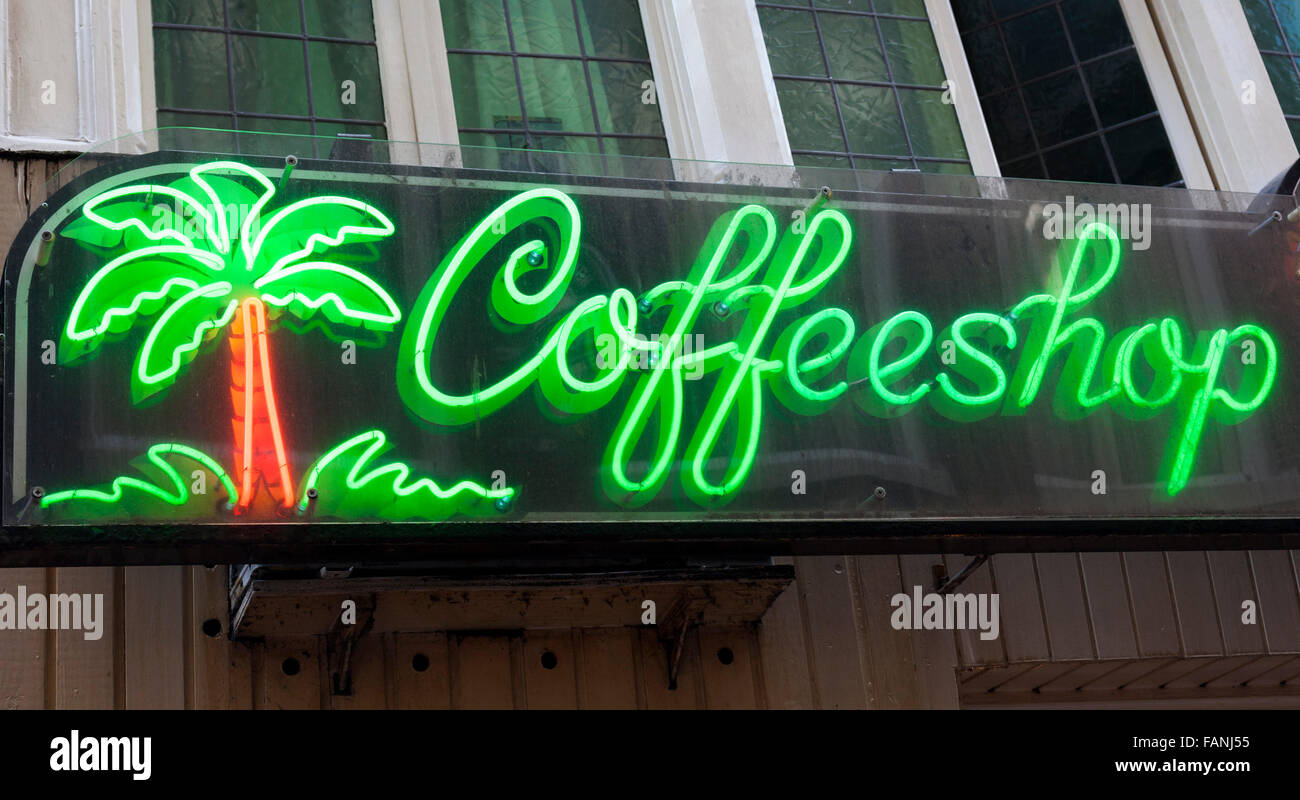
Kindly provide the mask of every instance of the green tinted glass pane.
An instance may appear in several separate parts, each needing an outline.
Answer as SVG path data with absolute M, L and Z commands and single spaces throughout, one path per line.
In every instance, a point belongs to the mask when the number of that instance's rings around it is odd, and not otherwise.
M 509 0 L 510 22 L 516 52 L 576 55 L 580 55 L 579 39 L 571 0 Z
M 589 62 L 601 132 L 630 133 L 663 136 L 663 130 L 657 100 L 652 88 L 646 85 L 653 78 L 650 65 L 624 62 Z
M 802 166 L 850 169 L 851 167 L 848 157 L 817 155 L 799 154 L 797 153 L 792 156 L 795 166 Z
M 857 153 L 887 155 L 910 155 L 893 91 L 889 88 L 849 85 L 839 85 L 837 89 L 851 151 Z
M 521 58 L 517 62 L 523 89 L 524 107 L 530 119 L 536 117 L 556 121 L 556 129 L 583 132 L 595 132 L 588 86 L 582 62 L 578 60 L 531 58 Z
M 1294 52 L 1300 52 L 1300 0 L 1272 0 L 1272 4 L 1283 31 L 1290 50 Z
M 1127 24 L 1118 0 L 1066 0 L 1060 5 L 1077 57 L 1082 61 L 1108 53 L 1132 44 Z
M 911 160 L 897 159 L 881 159 L 855 158 L 854 162 L 857 169 L 862 170 L 882 171 L 903 170 L 914 170 L 915 168 Z
M 1274 90 L 1285 114 L 1300 114 L 1300 83 L 1291 57 L 1267 54 L 1262 56 Z
M 373 41 L 375 37 L 373 22 L 373 12 L 371 4 L 354 0 L 305 0 L 305 9 L 307 33 L 313 36 L 325 36 Z
M 469 49 L 509 51 L 509 45 L 504 8 L 500 2 L 485 2 L 481 0 L 441 0 L 440 7 L 447 47 L 454 49 Z
M 1117 55 L 1108 57 L 1084 66 L 1084 75 L 1103 126 L 1113 126 L 1154 111 L 1156 107 L 1135 49 L 1129 49 Z
M 819 8 L 848 10 L 864 12 L 872 12 L 870 0 L 815 0 L 814 4 Z
M 156 29 L 154 33 L 157 104 L 161 107 L 176 107 L 209 110 L 229 110 L 231 105 L 229 85 L 225 77 L 227 69 L 226 52 L 226 39 L 225 34 L 165 29 Z
M 1286 46 L 1280 29 L 1274 17 L 1268 0 L 1242 0 L 1242 6 L 1255 39 L 1259 48 L 1263 50 L 1285 50 Z
M 665 140 L 657 139 L 603 138 L 603 145 L 606 153 L 611 154 L 642 157 L 649 157 L 666 158 L 669 154 Z
M 311 125 L 309 121 L 266 119 L 242 117 L 237 120 L 238 130 L 256 132 L 269 135 L 248 135 L 238 136 L 239 152 L 243 154 L 283 155 L 287 149 L 307 157 L 315 157 L 321 155 L 316 148 L 316 143 L 311 138 L 297 139 L 287 134 L 311 136 Z
M 938 162 L 931 162 L 919 161 L 918 165 L 922 172 L 936 174 L 969 175 L 973 174 L 972 166 L 968 163 Z
M 924 0 L 875 0 L 874 4 L 876 12 L 880 14 L 892 14 L 921 17 L 927 17 Z
M 966 158 L 967 154 L 953 104 L 942 102 L 943 93 L 938 91 L 899 89 L 898 93 L 914 155 L 941 158 Z
M 832 77 L 854 80 L 886 81 L 888 77 L 873 17 L 841 14 L 818 14 Z
M 881 18 L 879 21 L 895 82 L 939 86 L 945 79 L 943 68 L 929 22 Z
M 230 36 L 236 109 L 244 112 L 308 115 L 309 111 L 306 83 L 306 67 L 301 40 L 235 35 Z M 211 80 L 211 76 L 205 76 L 202 80 Z
M 578 5 L 585 45 L 588 54 L 603 57 L 649 59 L 639 7 L 637 0 L 581 0 Z
M 318 117 L 383 121 L 384 115 L 377 52 L 373 46 L 319 42 L 310 42 L 308 46 L 312 75 L 312 92 L 314 112 Z
M 235 151 L 232 134 L 204 131 L 192 131 L 186 130 L 166 131 L 159 131 L 159 144 L 161 149 L 175 149 L 198 150 L 211 153 L 227 153 Z M 159 111 L 157 115 L 157 123 L 160 128 L 175 126 L 212 129 L 229 130 L 234 128 L 234 117 L 211 115 L 185 114 L 171 112 Z
M 229 23 L 231 28 L 239 29 L 302 34 L 302 19 L 300 10 L 297 2 L 281 0 L 268 2 L 264 0 L 227 0 L 229 11 Z
M 373 162 L 389 160 L 386 130 L 383 126 L 375 126 L 355 124 L 318 123 L 316 128 L 318 156 L 327 157 L 336 157 L 348 160 Z M 366 134 L 370 139 L 338 137 L 338 133 L 357 134 Z
M 1108 132 L 1105 136 L 1122 184 L 1162 186 L 1177 181 L 1181 177 L 1162 122 L 1158 117 Z
M 316 126 L 317 136 L 336 137 L 339 133 L 360 134 L 368 134 L 374 140 L 383 140 L 387 138 L 385 125 L 371 125 L 356 123 L 333 123 L 317 122 Z
M 466 133 L 462 132 L 459 136 L 459 141 L 462 146 L 460 152 L 463 165 L 467 168 L 482 169 L 521 168 L 522 164 L 503 165 L 502 161 L 518 157 L 520 154 L 498 150 L 498 136 L 493 134 Z
M 230 130 L 234 128 L 234 118 L 230 115 L 204 114 L 192 114 L 177 112 L 158 111 L 157 116 L 158 127 L 181 126 Z
M 237 129 L 241 131 L 251 131 L 281 134 L 308 135 L 313 134 L 310 120 L 295 120 L 273 119 L 250 117 L 240 117 L 237 121 Z
M 820 150 L 844 153 L 845 145 L 830 85 L 825 83 L 785 80 L 776 80 L 776 86 L 791 148 L 798 150 Z
M 224 14 L 222 0 L 152 0 L 152 18 L 154 22 L 220 27 L 224 26 Z
M 812 13 L 763 7 L 758 9 L 760 20 L 770 64 L 773 74 L 827 77 L 826 70 Z
M 520 119 L 521 111 L 512 59 L 507 56 L 492 56 L 449 54 L 448 59 L 457 123 L 461 128 L 502 128 L 493 121 L 500 119 Z
M 1102 145 L 1100 137 L 1092 137 L 1042 154 L 1051 180 L 1102 183 L 1113 183 L 1115 179 L 1108 165 Z

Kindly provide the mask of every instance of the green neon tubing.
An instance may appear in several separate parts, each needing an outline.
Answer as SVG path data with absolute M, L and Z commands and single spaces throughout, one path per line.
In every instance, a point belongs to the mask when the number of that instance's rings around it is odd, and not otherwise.
M 664 328 L 666 334 L 660 338 L 661 353 L 654 368 L 640 379 L 607 447 L 601 471 L 602 481 L 608 497 L 626 506 L 640 506 L 650 501 L 662 487 L 677 449 L 681 431 L 681 409 L 683 405 L 683 338 L 693 327 L 708 302 L 747 280 L 766 262 L 775 244 L 776 223 L 772 213 L 761 206 L 749 205 L 721 216 L 712 228 L 687 280 L 692 287 L 684 303 L 675 303 Z M 650 417 L 652 404 L 656 404 L 660 423 L 652 455 L 640 480 L 633 478 L 628 471 L 634 446 L 641 439 Z M 737 266 L 730 276 L 722 277 L 723 263 L 743 232 L 746 241 Z M 706 422 L 715 411 L 716 392 L 705 415 Z M 688 491 L 698 483 L 688 479 Z M 688 446 L 687 459 L 692 456 Z
M 773 288 L 771 294 L 755 293 L 737 341 L 745 343 L 739 359 L 724 366 L 696 432 L 687 446 L 685 459 L 689 469 L 683 469 L 683 488 L 694 501 L 703 505 L 718 505 L 732 499 L 751 472 L 757 453 L 762 413 L 762 375 L 779 370 L 783 362 L 759 358 L 757 354 L 779 312 L 810 300 L 831 278 L 847 259 L 852 240 L 852 228 L 846 216 L 836 209 L 823 209 L 809 221 L 803 234 L 789 230 L 781 239 L 761 285 Z M 706 470 L 733 405 L 738 410 L 738 432 L 720 482 L 707 477 Z M 809 259 L 814 243 L 820 241 L 816 256 Z M 802 280 L 795 280 L 802 270 L 809 274 Z
M 1037 355 L 1029 364 L 1028 372 L 1016 378 L 1020 386 L 1015 401 L 1019 409 L 1027 408 L 1037 396 L 1051 356 L 1077 333 L 1090 330 L 1095 334 L 1094 346 L 1074 370 L 1079 382 L 1076 398 L 1085 409 L 1093 407 L 1112 397 L 1118 388 L 1112 387 L 1098 396 L 1087 396 L 1088 383 L 1095 372 L 1101 357 L 1101 339 L 1104 335 L 1099 323 L 1091 319 L 1080 320 L 1062 330 L 1063 319 L 1066 314 L 1085 305 L 1106 288 L 1118 270 L 1120 251 L 1119 235 L 1109 226 L 1102 223 L 1091 223 L 1080 232 L 1059 294 L 1055 296 L 1043 294 L 1031 295 L 1013 308 L 1012 316 L 1019 318 L 1031 309 L 1050 304 L 1054 311 L 1045 328 L 1037 336 L 1032 336 L 1027 351 L 1037 351 Z M 1108 249 L 1105 265 L 1090 284 L 1076 291 L 1084 256 L 1091 254 L 1093 243 L 1102 239 L 1106 241 Z
M 191 247 L 168 245 L 161 245 L 133 250 L 111 261 L 93 275 L 75 301 L 66 326 L 65 335 L 70 341 L 79 342 L 94 339 L 106 333 L 128 328 L 130 319 L 138 314 L 145 303 L 164 299 L 169 296 L 174 288 L 195 289 L 206 276 L 200 270 L 189 267 L 175 257 L 184 257 L 199 262 L 213 272 L 220 273 L 225 265 L 220 257 Z M 166 257 L 188 270 L 186 277 L 158 274 L 127 277 L 134 282 L 150 277 L 165 279 L 158 289 L 139 289 L 124 306 L 110 305 L 96 309 L 100 320 L 93 327 L 85 328 L 78 324 L 96 290 L 130 267 L 152 257 Z M 116 317 L 126 318 L 127 324 L 120 329 L 113 326 Z M 152 271 L 150 265 L 142 265 L 144 271 Z
M 346 321 L 356 324 L 388 330 L 401 318 L 401 313 L 392 297 L 375 281 L 359 271 L 349 267 L 328 262 L 299 262 L 282 269 L 273 278 L 269 275 L 255 282 L 255 288 L 262 289 L 297 276 L 313 273 L 342 276 L 348 280 L 361 284 L 384 306 L 384 312 L 370 312 L 350 307 L 345 299 L 335 292 L 328 291 L 314 298 L 300 291 L 293 291 L 279 297 L 265 290 L 261 296 L 264 302 L 284 308 L 295 302 L 315 311 L 328 303 L 333 306 L 334 312 L 325 312 L 332 321 Z
M 174 467 L 162 457 L 167 454 L 177 454 L 189 457 L 213 472 L 226 490 L 229 503 L 233 506 L 238 500 L 238 493 L 232 480 L 215 460 L 198 450 L 178 443 L 160 443 L 150 447 L 147 453 L 148 460 L 157 467 L 172 484 L 173 491 L 169 492 L 154 484 L 129 476 L 121 476 L 113 479 L 111 492 L 92 489 L 77 489 L 47 494 L 41 500 L 41 507 L 46 508 L 55 504 L 72 500 L 90 500 L 113 504 L 121 503 L 126 488 L 136 489 L 159 499 L 172 506 L 182 506 L 190 497 L 184 481 Z
M 464 494 L 477 498 L 510 500 L 517 491 L 513 488 L 491 489 L 471 480 L 462 480 L 445 490 L 430 478 L 421 478 L 410 482 L 411 468 L 403 462 L 394 462 L 362 472 L 363 468 L 389 448 L 385 434 L 378 430 L 371 430 L 354 436 L 327 452 L 311 467 L 304 483 L 299 509 L 306 510 L 312 502 L 308 497 L 308 490 L 317 489 L 323 471 L 350 452 L 364 445 L 364 450 L 353 461 L 346 475 L 346 486 L 351 491 L 380 490 L 389 496 L 389 501 L 410 497 L 419 493 L 427 493 L 432 506 L 430 516 L 438 517 L 447 515 L 451 511 L 443 504 Z
M 576 206 L 568 196 L 555 189 L 537 188 L 512 197 L 487 216 L 462 239 L 438 267 L 415 304 L 421 314 L 408 323 L 402 337 L 399 358 L 404 367 L 399 370 L 398 387 L 403 401 L 418 415 L 437 424 L 460 425 L 489 414 L 509 402 L 531 383 L 540 367 L 558 346 L 558 336 L 554 334 L 534 356 L 502 380 L 471 395 L 453 395 L 436 388 L 428 371 L 431 348 L 455 292 L 469 273 L 509 232 L 528 222 L 545 221 L 555 229 L 558 254 L 550 281 L 533 296 L 518 291 L 513 282 L 515 264 L 533 250 L 516 249 L 505 266 L 510 291 L 493 294 L 495 310 L 507 320 L 540 319 L 551 312 L 560 301 L 575 268 L 582 225 Z
M 805 379 L 816 380 L 824 376 L 848 353 L 855 331 L 855 322 L 848 312 L 840 308 L 828 308 L 802 318 L 789 326 L 778 340 L 772 354 L 781 356 L 784 365 L 779 375 L 783 379 L 770 382 L 774 393 L 784 406 L 796 413 L 808 416 L 818 415 L 828 410 L 848 388 L 847 383 L 841 380 L 824 389 L 812 388 Z M 800 362 L 799 353 L 807 342 L 823 334 L 828 344 L 819 354 Z M 833 335 L 837 328 L 839 332 L 838 338 Z
M 931 383 L 922 383 L 905 393 L 893 392 L 888 386 L 908 373 L 926 354 L 933 340 L 933 328 L 928 316 L 918 311 L 906 309 L 871 329 L 861 342 L 870 342 L 865 371 L 871 388 L 884 406 L 883 410 L 873 404 L 864 410 L 884 416 L 893 416 L 905 412 L 930 391 Z M 902 336 L 906 347 L 898 357 L 886 364 L 881 364 L 884 346 L 897 336 Z M 903 333 L 894 333 L 901 328 Z
M 1003 343 L 1008 349 L 1015 349 L 1017 342 L 1017 333 L 1012 323 L 1000 315 L 987 312 L 971 312 L 958 317 L 948 329 L 940 333 L 938 339 L 942 341 L 952 340 L 957 359 L 951 366 L 952 371 L 974 384 L 981 393 L 971 394 L 961 391 L 947 372 L 941 372 L 935 377 L 940 390 L 930 395 L 930 404 L 942 415 L 957 422 L 971 422 L 995 414 L 1008 385 L 1006 374 L 1001 365 L 989 354 L 975 346 L 975 336 L 983 337 L 995 330 L 999 332 Z M 972 335 L 967 333 L 967 329 L 978 326 L 978 330 Z

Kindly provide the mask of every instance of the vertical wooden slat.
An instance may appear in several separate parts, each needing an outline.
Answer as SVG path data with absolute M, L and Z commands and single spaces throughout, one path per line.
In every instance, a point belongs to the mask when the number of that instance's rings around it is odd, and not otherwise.
M 459 633 L 451 635 L 452 657 L 452 687 L 453 707 L 467 709 L 509 709 L 515 706 L 511 637 L 506 635 L 466 634 Z
M 231 642 L 228 651 L 228 661 L 230 666 L 229 685 L 229 709 L 246 710 L 254 708 L 253 676 L 253 659 L 251 646 L 243 642 Z
M 798 585 L 792 583 L 775 601 L 763 616 L 758 632 L 767 706 L 771 708 L 790 709 L 806 709 L 814 707 L 813 690 L 809 666 L 808 645 L 806 640 Z
M 1032 554 L 998 554 L 990 559 L 988 567 L 992 572 L 999 596 L 1000 618 L 1000 635 L 1003 639 L 1007 661 L 1012 662 L 1050 659 L 1050 654 L 1038 585 Z
M 634 629 L 622 628 L 593 629 L 582 629 L 580 641 L 583 676 L 580 686 L 579 702 L 583 708 L 636 708 L 638 696 L 634 668 Z
M 447 635 L 443 633 L 424 634 L 396 634 L 392 636 L 390 673 L 393 684 L 393 707 L 413 709 L 447 709 L 451 704 L 450 657 Z M 425 667 L 417 671 L 416 666 Z
M 350 661 L 351 681 L 351 695 L 330 694 L 329 675 L 325 675 L 327 694 L 331 708 L 340 710 L 355 709 L 382 709 L 386 707 L 386 682 L 388 673 L 383 640 L 378 634 L 366 633 L 354 642 Z
M 1213 590 L 1226 652 L 1230 654 L 1265 652 L 1263 635 L 1258 612 L 1259 602 L 1247 555 L 1244 551 L 1211 551 L 1206 554 L 1213 586 Z M 1257 611 L 1254 624 L 1243 624 L 1243 601 L 1254 601 Z
M 1094 635 L 1098 659 L 1136 658 L 1138 652 L 1130 601 L 1120 553 L 1081 553 L 1079 557 L 1090 620 Z
M 253 683 L 255 707 L 259 709 L 320 709 L 326 691 L 321 638 L 316 636 L 278 637 L 254 645 Z M 290 675 L 295 664 L 297 671 Z
M 890 709 L 917 707 L 919 698 L 912 642 L 913 631 L 895 630 L 891 622 L 893 597 L 904 590 L 897 555 L 873 555 L 853 558 L 853 572 L 859 584 L 863 618 L 867 632 L 867 651 L 875 689 L 874 707 Z
M 851 590 L 846 559 L 841 557 L 800 557 L 795 560 L 797 579 L 807 615 L 808 628 L 806 636 L 811 645 L 812 671 L 817 700 L 821 708 L 866 708 L 869 704 L 869 676 L 865 675 L 861 649 L 862 633 L 858 609 Z
M 751 709 L 757 707 L 752 659 L 749 647 L 748 633 L 743 626 L 709 627 L 700 628 L 698 635 L 705 701 L 705 707 L 711 709 Z M 729 655 L 729 663 L 724 663 L 723 657 Z
M 37 709 L 45 707 L 46 677 L 45 673 L 47 637 L 45 631 L 15 630 L 0 631 L 0 681 L 0 709 Z M 25 625 L 27 609 L 19 606 L 19 586 L 24 587 L 28 594 L 46 592 L 46 570 L 40 568 L 0 569 L 0 591 L 13 596 L 15 614 L 21 614 Z
M 1181 651 L 1181 642 L 1173 602 L 1173 596 L 1164 555 L 1160 552 L 1132 552 L 1122 555 L 1131 602 L 1139 654 L 1144 657 L 1179 655 Z
M 232 682 L 239 679 L 231 662 L 232 643 L 229 639 L 228 567 L 197 567 L 189 567 L 192 615 L 183 622 L 190 629 L 191 647 L 189 662 L 191 697 L 186 698 L 191 707 L 202 709 L 225 709 L 233 706 Z M 206 629 L 213 620 L 219 627 L 214 636 Z
M 1073 660 L 1090 659 L 1095 656 L 1091 632 L 1091 626 L 1083 593 L 1082 579 L 1077 554 L 1071 553 L 1041 553 L 1035 557 L 1052 660 Z
M 640 650 L 640 661 L 642 672 L 642 689 L 646 707 L 652 709 L 690 709 L 702 706 L 703 689 L 697 676 L 695 643 L 688 638 L 686 650 L 681 657 L 676 689 L 669 689 L 667 653 L 663 644 L 659 641 L 657 631 L 647 628 L 637 630 L 637 640 Z
M 1300 653 L 1300 588 L 1287 551 L 1252 551 L 1249 555 L 1259 599 L 1259 619 L 1265 636 L 1267 650 L 1271 653 Z
M 1173 589 L 1174 605 L 1185 655 L 1189 656 L 1221 654 L 1225 651 L 1219 627 L 1219 619 L 1211 587 L 1211 581 L 1205 551 L 1170 551 L 1165 554 Z
M 574 635 L 568 630 L 559 632 L 531 632 L 525 635 L 523 646 L 523 672 L 528 709 L 576 709 L 578 702 L 577 679 L 578 665 L 573 642 Z
M 83 630 L 62 630 L 58 632 L 56 650 L 54 654 L 56 675 L 56 707 L 63 709 L 112 709 L 114 705 L 113 654 L 114 632 L 114 577 L 112 568 L 98 567 L 78 567 L 57 569 L 54 593 L 82 595 L 83 625 L 87 617 L 85 595 L 90 595 L 92 605 L 96 594 L 102 598 L 100 606 L 102 617 L 98 623 L 100 639 L 88 640 Z
M 980 638 L 978 630 L 955 631 L 958 652 L 965 666 L 1004 663 L 1007 658 L 1002 635 L 996 640 L 987 640 Z M 971 571 L 955 591 L 961 593 L 991 593 L 996 590 L 993 575 L 987 562 Z M 955 576 L 972 561 L 973 556 L 965 555 L 946 555 L 944 560 L 948 576 Z M 933 587 L 932 581 L 926 586 Z
M 183 572 L 183 567 L 159 567 L 126 567 L 124 578 L 124 702 L 127 709 L 177 709 L 185 707 L 185 678 Z
M 927 631 L 913 631 L 912 642 L 919 691 L 918 704 L 924 708 L 937 708 L 954 709 L 959 707 L 959 694 L 956 678 L 957 657 L 955 641 L 951 633 L 943 630 Z M 899 558 L 904 591 L 910 592 L 912 587 L 918 585 L 925 591 L 929 591 L 933 584 L 933 565 L 941 562 L 941 556 L 904 555 Z

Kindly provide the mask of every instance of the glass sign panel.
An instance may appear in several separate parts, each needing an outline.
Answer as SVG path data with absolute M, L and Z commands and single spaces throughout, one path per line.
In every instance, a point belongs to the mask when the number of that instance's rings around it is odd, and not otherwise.
M 742 529 L 685 523 L 784 523 L 787 538 L 816 521 L 863 522 L 838 537 L 873 536 L 873 524 L 1023 521 L 1094 520 L 1294 519 L 1300 507 L 1295 256 L 1279 223 L 1252 234 L 1261 215 L 1126 202 L 1125 188 L 1079 185 L 1050 203 L 1011 199 L 703 184 L 335 163 L 161 153 L 113 160 L 62 187 L 18 237 L 6 264 L 4 526 L 25 541 L 91 526 L 145 540 L 170 526 L 217 525 L 201 535 L 214 541 L 250 524 L 274 541 L 537 536 L 528 523 L 595 523 L 641 523 L 638 536 L 710 539 Z

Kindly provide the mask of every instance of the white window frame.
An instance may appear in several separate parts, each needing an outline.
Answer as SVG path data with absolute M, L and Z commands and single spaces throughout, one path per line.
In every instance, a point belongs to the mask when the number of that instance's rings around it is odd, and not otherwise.
M 31 14 L 31 5 L 18 9 L 23 0 L 0 0 L 0 65 L 3 69 L 3 97 L 0 103 L 0 150 L 13 152 L 82 153 L 103 143 L 111 149 L 130 153 L 143 145 L 141 138 L 129 134 L 156 128 L 150 0 L 78 0 L 41 4 L 41 30 L 18 29 L 18 20 Z M 55 100 L 46 118 L 46 131 L 35 132 L 29 116 L 41 102 L 46 80 L 52 80 Z
M 1171 0 L 1125 0 L 1131 5 L 1149 7 L 1152 23 L 1169 64 L 1212 181 L 1212 187 L 1221 191 L 1255 193 L 1295 161 L 1299 155 L 1239 0 L 1198 0 L 1194 3 Z M 1253 103 L 1245 102 L 1247 84 L 1254 90 Z

